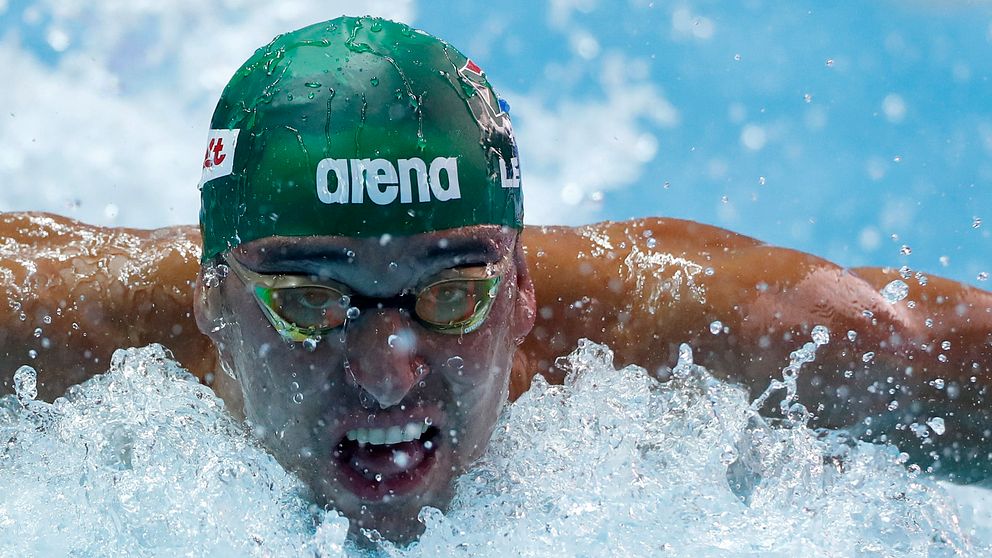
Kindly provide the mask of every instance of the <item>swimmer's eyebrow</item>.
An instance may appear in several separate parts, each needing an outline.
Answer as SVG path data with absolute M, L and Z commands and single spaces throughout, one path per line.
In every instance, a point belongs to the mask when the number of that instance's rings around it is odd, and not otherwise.
M 342 247 L 310 246 L 298 244 L 290 244 L 267 249 L 268 255 L 250 267 L 258 273 L 312 273 L 315 268 L 330 267 L 348 264 L 352 257 L 349 249 Z M 427 268 L 440 269 L 494 263 L 500 260 L 501 255 L 496 243 L 486 239 L 472 238 L 446 239 L 445 243 L 434 243 L 425 250 L 421 263 Z
M 451 263 L 450 267 L 480 264 L 494 263 L 500 260 L 501 255 L 495 243 L 488 240 L 476 238 L 450 239 L 443 245 L 436 243 L 426 250 L 425 257 L 427 261 L 435 264 L 444 263 Z

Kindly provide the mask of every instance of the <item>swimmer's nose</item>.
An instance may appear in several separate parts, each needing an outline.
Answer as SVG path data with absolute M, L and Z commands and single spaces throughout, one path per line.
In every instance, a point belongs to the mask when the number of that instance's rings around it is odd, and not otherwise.
M 401 402 L 428 370 L 425 360 L 416 356 L 417 341 L 409 320 L 394 308 L 366 312 L 348 327 L 347 342 L 347 359 L 345 367 L 346 380 L 353 382 L 374 398 L 383 409 Z

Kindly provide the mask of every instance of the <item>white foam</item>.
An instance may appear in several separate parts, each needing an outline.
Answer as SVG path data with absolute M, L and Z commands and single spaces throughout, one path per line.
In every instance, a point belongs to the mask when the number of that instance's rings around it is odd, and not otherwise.
M 562 364 L 571 370 L 564 386 L 549 386 L 539 378 L 532 389 L 504 411 L 488 452 L 472 470 L 457 480 L 457 496 L 447 513 L 425 508 L 422 516 L 428 527 L 420 542 L 403 550 L 384 544 L 383 554 L 394 556 L 797 556 L 973 556 L 992 552 L 987 491 L 940 485 L 901 467 L 896 448 L 854 442 L 837 432 L 818 434 L 798 424 L 774 424 L 755 415 L 743 389 L 713 379 L 705 370 L 685 362 L 662 383 L 635 366 L 616 371 L 607 348 L 586 341 Z M 7 397 L 0 408 L 0 487 L 0 555 L 337 555 L 343 554 L 347 521 L 334 513 L 311 510 L 296 479 L 285 473 L 224 411 L 222 403 L 154 346 L 117 352 L 110 372 L 80 386 L 54 404 Z

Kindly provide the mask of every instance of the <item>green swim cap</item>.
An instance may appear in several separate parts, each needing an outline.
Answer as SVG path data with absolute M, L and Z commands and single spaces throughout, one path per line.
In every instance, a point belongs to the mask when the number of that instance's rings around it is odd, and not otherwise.
M 246 61 L 227 85 L 214 112 L 203 166 L 200 219 L 204 262 L 244 242 L 270 236 L 401 236 L 478 224 L 491 224 L 521 228 L 523 211 L 517 149 L 505 104 L 499 100 L 479 67 L 447 43 L 405 25 L 376 18 L 343 17 L 278 36 Z

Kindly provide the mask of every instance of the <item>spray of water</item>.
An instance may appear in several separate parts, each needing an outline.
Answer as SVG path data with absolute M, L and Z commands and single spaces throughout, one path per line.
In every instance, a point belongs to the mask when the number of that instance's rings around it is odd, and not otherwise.
M 896 448 L 861 443 L 838 432 L 814 432 L 795 419 L 762 419 L 743 389 L 720 381 L 692 362 L 691 348 L 683 345 L 678 363 L 663 383 L 636 365 L 616 370 L 607 347 L 585 341 L 559 364 L 569 370 L 564 386 L 551 386 L 538 377 L 532 389 L 504 411 L 486 455 L 456 482 L 457 494 L 449 510 L 423 509 L 426 531 L 418 543 L 403 549 L 381 542 L 379 551 L 386 556 L 798 556 L 973 556 L 992 552 L 988 522 L 989 508 L 974 489 L 953 488 L 961 506 L 938 485 L 904 468 Z M 0 417 L 0 555 L 65 555 L 342 556 L 358 552 L 346 542 L 347 520 L 332 511 L 312 509 L 301 486 L 253 441 L 244 428 L 225 413 L 222 402 L 173 362 L 163 348 L 156 346 L 116 352 L 110 372 L 77 387 L 51 405 L 30 396 L 31 374 L 20 371 L 25 393 L 1 400 Z

